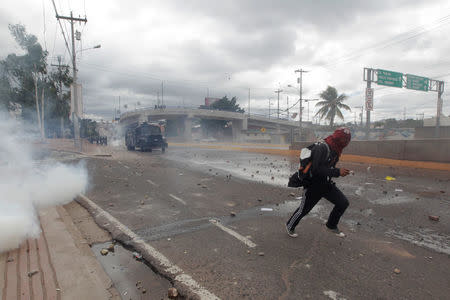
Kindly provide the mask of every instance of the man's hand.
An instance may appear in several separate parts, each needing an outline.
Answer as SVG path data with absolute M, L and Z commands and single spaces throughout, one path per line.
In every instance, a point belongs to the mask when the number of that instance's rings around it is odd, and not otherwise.
M 348 175 L 349 175 L 350 172 L 351 171 L 345 168 L 341 168 L 340 171 L 340 176 L 344 177 Z

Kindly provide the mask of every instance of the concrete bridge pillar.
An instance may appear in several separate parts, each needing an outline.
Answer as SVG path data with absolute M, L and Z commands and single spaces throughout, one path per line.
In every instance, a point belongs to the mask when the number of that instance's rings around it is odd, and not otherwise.
M 188 116 L 184 118 L 184 137 L 186 141 L 191 141 L 192 139 L 192 121 L 193 119 Z
M 246 117 L 245 119 L 241 120 L 233 120 L 232 123 L 232 132 L 233 142 L 240 142 L 242 138 L 242 131 L 248 129 L 248 121 Z

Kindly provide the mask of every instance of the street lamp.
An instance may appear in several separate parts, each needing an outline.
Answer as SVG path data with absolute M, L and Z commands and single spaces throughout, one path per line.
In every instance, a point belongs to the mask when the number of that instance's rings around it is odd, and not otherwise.
M 77 52 L 76 50 L 76 53 L 81 52 L 88 50 L 101 48 L 101 44 L 97 44 L 99 45 L 96 45 L 92 47 L 87 48 L 78 50 Z
M 304 99 L 306 103 L 307 101 L 308 105 L 308 112 L 307 117 L 309 122 L 310 121 L 309 118 L 309 113 L 310 111 L 309 106 L 309 102 L 314 101 L 318 101 L 321 99 Z

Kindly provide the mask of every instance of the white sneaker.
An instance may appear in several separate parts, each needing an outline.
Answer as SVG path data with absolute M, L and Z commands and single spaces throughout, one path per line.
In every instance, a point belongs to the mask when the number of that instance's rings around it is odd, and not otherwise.
M 337 227 L 333 229 L 332 229 L 325 225 L 328 231 L 329 231 L 337 235 L 338 237 L 343 238 L 346 236 L 345 233 L 344 233 L 337 228 L 339 227 Z
M 292 230 L 289 230 L 289 229 L 286 225 L 286 230 L 289 236 L 293 238 L 299 237 L 298 236 L 298 234 L 294 232 L 296 231 Z

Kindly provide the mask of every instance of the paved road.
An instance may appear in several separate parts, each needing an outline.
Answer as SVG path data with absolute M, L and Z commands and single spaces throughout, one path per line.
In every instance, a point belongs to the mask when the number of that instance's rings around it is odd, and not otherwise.
M 355 175 L 337 179 L 337 183 L 348 197 L 351 204 L 343 218 L 341 226 L 348 236 L 343 239 L 325 231 L 323 225 L 332 206 L 323 199 L 297 229 L 300 236 L 296 239 L 288 237 L 283 225 L 300 201 L 301 191 L 285 188 L 287 177 L 296 166 L 296 162 L 282 157 L 232 151 L 183 148 L 174 147 L 165 154 L 159 152 L 145 153 L 116 150 L 111 158 L 87 158 L 87 165 L 92 179 L 88 197 L 136 233 L 190 275 L 207 290 L 223 299 L 247 298 L 252 299 L 430 299 L 445 299 L 450 293 L 450 233 L 449 178 L 448 173 L 436 171 L 382 167 L 353 164 L 346 165 L 355 171 Z M 428 219 L 428 215 L 439 215 L 441 219 L 437 222 Z M 387 175 L 395 177 L 396 181 L 385 181 Z M 396 268 L 400 270 L 399 274 L 393 273 Z

